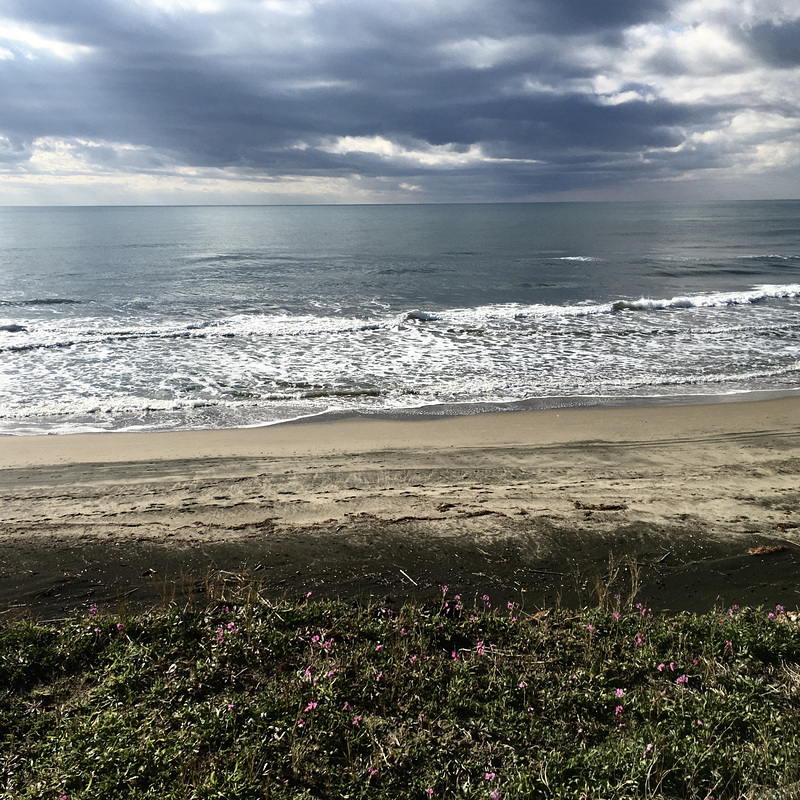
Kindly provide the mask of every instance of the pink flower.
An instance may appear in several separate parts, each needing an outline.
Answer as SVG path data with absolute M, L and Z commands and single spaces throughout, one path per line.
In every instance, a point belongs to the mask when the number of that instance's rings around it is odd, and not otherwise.
M 353 726 L 358 726 L 363 716 L 357 715 L 355 717 L 354 715 L 352 722 Z
M 675 681 L 676 684 L 688 684 L 688 680 L 689 680 L 688 676 L 684 674 L 684 675 L 679 676 Z
M 345 701 L 343 708 L 343 709 L 348 711 L 351 710 L 351 706 L 348 701 Z
M 375 768 L 369 767 L 368 772 L 370 778 L 375 776 L 378 772 L 379 771 Z
M 98 607 L 96 603 L 94 603 L 90 606 L 89 610 L 89 614 L 93 616 L 97 615 L 98 611 Z
M 305 713 L 306 712 L 316 709 L 318 704 L 314 701 L 310 701 L 305 709 Z
M 643 754 L 642 759 L 646 759 L 650 753 L 652 751 L 653 747 L 652 743 L 649 743 L 646 747 Z
M 384 646 L 382 644 L 378 644 L 375 648 L 375 650 L 376 652 L 381 650 Z
M 490 781 L 494 779 L 496 777 L 496 773 L 492 772 L 486 772 L 484 778 L 486 781 Z
M 427 790 L 426 788 L 426 792 L 430 798 L 431 797 L 432 797 L 434 793 L 434 791 L 432 788 L 428 788 Z
M 621 688 L 617 688 L 615 691 L 615 695 L 618 699 L 619 698 L 623 697 L 625 693 L 625 690 Z
M 621 705 L 617 705 L 615 709 L 615 715 L 620 717 L 623 716 L 623 706 Z
M 495 790 L 490 793 L 490 797 L 494 800 L 500 800 L 501 797 L 502 799 L 502 794 L 498 791 Z
M 664 667 L 665 669 L 665 664 L 662 662 L 656 667 L 658 671 L 663 671 Z

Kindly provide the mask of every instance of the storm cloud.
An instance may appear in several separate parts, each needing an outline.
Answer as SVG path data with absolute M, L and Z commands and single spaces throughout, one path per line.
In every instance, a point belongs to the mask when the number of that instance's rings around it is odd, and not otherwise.
M 0 203 L 171 202 L 417 202 L 503 200 L 716 197 L 797 197 L 800 184 L 800 4 L 795 0 L 605 0 L 461 0 L 69 0 L 0 0 Z

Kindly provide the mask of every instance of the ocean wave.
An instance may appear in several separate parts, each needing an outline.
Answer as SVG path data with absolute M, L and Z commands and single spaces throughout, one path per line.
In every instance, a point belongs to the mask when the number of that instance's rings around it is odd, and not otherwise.
M 26 327 L 26 339 L 0 347 L 0 352 L 19 353 L 35 350 L 70 348 L 85 345 L 111 344 L 135 340 L 195 340 L 260 336 L 265 337 L 297 337 L 319 335 L 343 335 L 397 327 L 397 321 L 393 319 L 380 322 L 355 318 L 338 319 L 329 317 L 278 315 L 243 315 L 201 324 L 177 325 L 167 324 L 120 328 L 106 327 L 102 322 L 93 328 L 77 327 L 74 320 L 66 324 L 48 323 Z M 21 326 L 14 325 L 19 331 Z
M 733 256 L 733 258 L 737 260 L 767 260 L 790 261 L 800 261 L 800 254 L 792 254 L 788 255 L 782 254 L 774 254 L 754 254 Z
M 625 298 L 601 304 L 592 300 L 570 305 L 523 305 L 514 303 L 455 309 L 437 314 L 441 319 L 454 323 L 500 320 L 515 320 L 580 317 L 615 314 L 620 312 L 653 311 L 728 307 L 733 306 L 754 304 L 765 300 L 792 299 L 800 297 L 800 284 L 783 285 L 761 285 L 748 291 L 724 293 L 700 293 L 669 298 Z
M 136 324 L 120 326 L 118 319 L 94 318 L 35 321 L 7 319 L 0 327 L 0 353 L 24 353 L 30 351 L 121 344 L 140 341 L 175 341 L 182 340 L 253 339 L 296 337 L 304 339 L 358 336 L 364 333 L 402 331 L 409 324 L 438 336 L 443 332 L 459 335 L 482 335 L 506 331 L 519 331 L 523 325 L 542 332 L 542 327 L 557 326 L 571 319 L 623 317 L 628 314 L 671 312 L 753 305 L 766 301 L 794 300 L 800 297 L 800 284 L 755 286 L 748 291 L 701 293 L 663 298 L 623 298 L 607 302 L 588 301 L 564 305 L 505 303 L 453 309 L 414 309 L 398 313 L 389 309 L 375 315 L 347 316 L 277 313 L 239 314 L 208 321 L 180 324 L 176 321 L 141 320 Z M 649 319 L 647 323 L 661 330 L 664 326 Z
M 0 300 L 0 307 L 29 307 L 38 306 L 61 305 L 78 305 L 83 303 L 83 301 L 64 298 L 40 298 L 38 299 L 16 300 Z
M 645 311 L 675 309 L 727 307 L 752 304 L 771 299 L 787 299 L 800 297 L 800 283 L 782 286 L 759 286 L 749 291 L 728 293 L 713 293 L 684 296 L 679 296 L 667 299 L 660 299 L 642 298 L 635 300 L 619 300 L 612 304 L 612 310 L 617 311 Z
M 401 318 L 405 320 L 428 321 L 436 321 L 441 318 L 437 314 L 418 310 L 413 310 L 405 313 Z

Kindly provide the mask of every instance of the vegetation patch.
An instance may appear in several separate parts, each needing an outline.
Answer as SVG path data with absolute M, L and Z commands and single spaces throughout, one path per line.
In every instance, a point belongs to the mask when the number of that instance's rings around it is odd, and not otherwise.
M 314 600 L 311 595 L 294 602 L 269 603 L 255 593 L 137 614 L 95 607 L 56 625 L 21 620 L 0 629 L 0 797 L 56 800 L 219 798 L 553 798 L 756 798 L 783 789 L 787 798 L 800 778 L 800 624 L 782 609 L 729 608 L 700 615 L 661 615 L 614 595 L 581 610 L 526 611 L 513 603 L 497 608 L 488 595 L 466 601 L 445 586 L 436 605 L 357 604 Z

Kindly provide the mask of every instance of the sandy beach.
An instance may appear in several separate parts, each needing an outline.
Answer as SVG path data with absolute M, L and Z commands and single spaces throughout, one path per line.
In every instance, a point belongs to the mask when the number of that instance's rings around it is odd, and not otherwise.
M 350 598 L 429 599 L 438 596 L 444 583 L 465 596 L 488 594 L 498 603 L 512 598 L 530 608 L 589 600 L 596 580 L 607 581 L 610 560 L 619 565 L 614 591 L 626 592 L 632 576 L 641 583 L 639 598 L 657 610 L 703 610 L 719 603 L 799 605 L 797 566 L 800 549 L 800 398 L 771 400 L 662 407 L 573 409 L 485 414 L 434 419 L 313 422 L 248 429 L 169 433 L 83 434 L 64 436 L 3 437 L 0 476 L 0 609 L 6 618 L 26 613 L 53 620 L 94 603 L 145 606 L 167 599 L 203 595 L 210 574 L 233 581 L 238 574 L 257 581 L 265 596 L 313 595 Z

